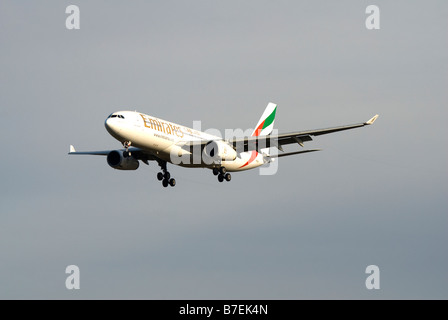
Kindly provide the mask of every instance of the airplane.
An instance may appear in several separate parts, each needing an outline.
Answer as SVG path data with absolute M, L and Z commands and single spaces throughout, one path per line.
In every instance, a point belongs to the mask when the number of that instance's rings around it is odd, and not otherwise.
M 285 133 L 272 135 L 277 108 L 277 104 L 270 102 L 267 106 L 250 137 L 224 139 L 219 136 L 196 130 L 135 111 L 120 111 L 111 113 L 105 121 L 106 130 L 116 139 L 122 143 L 123 148 L 116 150 L 91 151 L 77 152 L 72 144 L 68 155 L 97 155 L 106 156 L 107 162 L 112 168 L 120 170 L 136 170 L 139 166 L 139 160 L 148 165 L 148 161 L 156 161 L 162 170 L 157 175 L 157 179 L 162 182 L 163 187 L 176 186 L 176 181 L 167 170 L 167 162 L 184 167 L 211 169 L 220 182 L 232 180 L 230 172 L 235 172 L 252 169 L 273 161 L 277 158 L 299 154 L 320 151 L 320 149 L 315 149 L 284 152 L 282 145 L 297 144 L 304 148 L 304 142 L 313 141 L 312 137 L 371 125 L 378 118 L 377 114 L 366 122 L 329 128 Z M 272 155 L 270 151 L 275 146 L 281 153 L 276 152 Z

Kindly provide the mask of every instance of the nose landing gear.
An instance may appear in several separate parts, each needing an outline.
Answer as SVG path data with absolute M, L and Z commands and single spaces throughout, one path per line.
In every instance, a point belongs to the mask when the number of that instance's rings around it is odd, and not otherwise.
M 123 146 L 125 149 L 124 153 L 123 151 L 123 156 L 126 158 L 131 156 L 131 151 L 130 153 L 129 148 L 131 145 L 131 141 L 125 141 L 123 142 Z

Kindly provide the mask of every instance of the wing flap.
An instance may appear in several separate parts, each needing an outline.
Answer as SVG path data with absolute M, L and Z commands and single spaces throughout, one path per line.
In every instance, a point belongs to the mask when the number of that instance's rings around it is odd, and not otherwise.
M 234 148 L 237 152 L 245 152 L 253 150 L 259 151 L 265 148 L 276 147 L 280 150 L 282 150 L 282 146 L 284 145 L 297 143 L 303 147 L 303 143 L 313 140 L 310 135 L 302 134 L 288 134 L 272 136 L 273 135 L 263 136 L 256 136 L 252 137 L 240 138 L 233 139 L 229 141 Z
M 320 151 L 323 149 L 313 149 L 309 150 L 305 150 L 292 152 L 280 153 L 276 155 L 269 155 L 270 158 L 279 157 L 277 158 L 281 157 L 293 155 L 305 153 L 316 152 L 316 151 Z

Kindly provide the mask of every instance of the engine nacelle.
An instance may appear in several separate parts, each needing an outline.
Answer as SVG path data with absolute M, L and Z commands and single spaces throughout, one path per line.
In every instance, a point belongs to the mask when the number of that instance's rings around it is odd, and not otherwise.
M 222 141 L 211 141 L 206 144 L 203 151 L 204 155 L 204 160 L 208 158 L 209 159 L 220 162 L 221 161 L 231 161 L 236 159 L 237 155 L 236 151 L 229 145 L 226 143 Z
M 136 170 L 139 166 L 139 161 L 131 156 L 129 157 L 124 157 L 123 153 L 124 152 L 116 150 L 112 150 L 107 156 L 107 162 L 112 168 L 120 170 Z

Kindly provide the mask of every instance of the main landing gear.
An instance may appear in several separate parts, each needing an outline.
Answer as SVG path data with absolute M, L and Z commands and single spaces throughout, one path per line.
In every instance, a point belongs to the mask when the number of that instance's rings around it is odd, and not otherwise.
M 231 174 L 229 173 L 227 173 L 227 171 L 225 167 L 220 167 L 219 169 L 217 168 L 213 168 L 213 174 L 218 176 L 218 180 L 219 182 L 223 182 L 224 180 L 229 181 L 231 181 Z
M 163 187 L 167 187 L 169 185 L 173 187 L 176 185 L 176 180 L 173 178 L 169 178 L 171 177 L 169 172 L 167 170 L 167 165 L 166 161 L 158 161 L 160 168 L 161 166 L 162 172 L 157 173 L 157 179 L 162 182 Z

